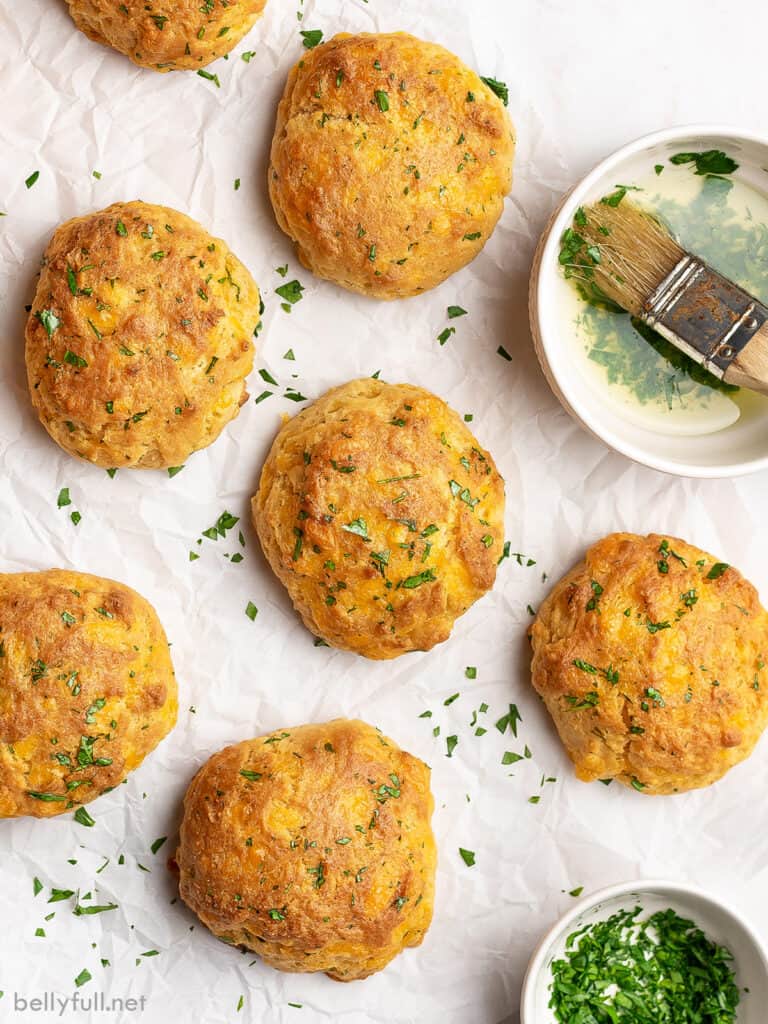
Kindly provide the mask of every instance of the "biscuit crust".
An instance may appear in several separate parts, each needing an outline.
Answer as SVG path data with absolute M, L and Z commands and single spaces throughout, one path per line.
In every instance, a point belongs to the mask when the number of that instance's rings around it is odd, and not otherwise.
M 184 901 L 221 940 L 256 951 L 271 967 L 290 972 L 324 972 L 341 982 L 364 978 L 386 966 L 404 948 L 420 945 L 433 915 L 436 848 L 430 822 L 433 809 L 429 768 L 365 722 L 341 719 L 320 725 L 304 725 L 239 743 L 215 754 L 198 772 L 187 791 L 176 862 L 180 873 L 180 893 Z
M 67 0 L 71 16 L 79 29 L 90 39 L 121 52 L 137 65 L 160 72 L 201 68 L 227 53 L 248 33 L 261 16 L 267 0 L 116 0 Z
M 259 489 L 252 502 L 253 520 L 265 554 L 309 629 L 331 645 L 375 659 L 389 659 L 413 650 L 427 650 L 448 638 L 456 618 L 492 587 L 503 548 L 504 484 L 492 459 L 452 409 L 432 393 L 409 384 L 391 385 L 368 377 L 334 388 L 280 429 L 262 471 Z
M 0 575 L 0 819 L 19 816 L 51 817 L 90 802 L 121 783 L 174 727 L 177 713 L 177 689 L 166 636 L 152 606 L 136 592 L 120 583 L 79 572 L 50 571 Z
M 514 144 L 513 128 L 501 100 L 477 75 L 446 49 L 404 33 L 339 35 L 305 54 L 290 73 L 278 111 L 268 176 L 270 193 L 278 224 L 295 241 L 301 262 L 314 273 L 353 291 L 383 299 L 406 298 L 433 288 L 477 256 L 494 230 L 511 187 Z
M 751 753 L 768 721 L 768 617 L 753 586 L 734 568 L 678 538 L 656 534 L 645 537 L 618 532 L 591 546 L 584 559 L 551 590 L 530 631 L 533 649 L 532 684 L 545 702 L 580 780 L 614 779 L 645 794 L 670 794 L 710 785 Z
M 250 273 L 222 240 L 213 238 L 194 220 L 169 208 L 138 202 L 116 203 L 105 210 L 68 221 L 56 230 L 47 248 L 26 331 L 26 362 L 31 399 L 43 426 L 61 448 L 101 467 L 163 468 L 181 465 L 191 453 L 212 443 L 247 398 L 245 379 L 254 365 L 253 335 L 260 319 L 260 296 Z

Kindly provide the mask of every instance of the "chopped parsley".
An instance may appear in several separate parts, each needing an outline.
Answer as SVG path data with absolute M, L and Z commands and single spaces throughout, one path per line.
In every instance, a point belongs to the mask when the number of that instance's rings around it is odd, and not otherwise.
M 367 525 L 366 520 L 359 516 L 358 518 L 346 524 L 342 525 L 342 530 L 358 536 L 367 542 L 371 539 L 368 534 Z
M 566 695 L 565 699 L 569 706 L 569 711 L 575 711 L 593 708 L 599 704 L 599 695 L 597 691 L 590 691 L 580 698 L 570 695 Z
M 400 581 L 397 586 L 407 589 L 415 589 L 426 583 L 436 581 L 437 577 L 433 569 L 428 569 Z
M 35 314 L 36 318 L 40 321 L 44 328 L 48 337 L 51 338 L 62 322 L 51 310 L 43 309 Z
M 221 84 L 217 74 L 211 73 L 203 69 L 197 69 L 197 75 L 205 79 L 214 83 L 217 88 L 221 88 Z
M 597 668 L 591 664 L 581 659 L 574 659 L 572 663 L 575 667 L 584 672 L 591 674 L 597 674 Z
M 64 362 L 80 369 L 88 367 L 88 362 L 79 355 L 68 349 L 64 355 Z
M 645 696 L 652 700 L 656 706 L 662 708 L 666 706 L 663 696 L 655 687 L 648 687 L 645 691 Z
M 314 30 L 301 30 L 300 33 L 303 39 L 304 48 L 311 49 L 317 46 L 323 40 L 323 31 L 318 29 Z
M 646 627 L 649 633 L 654 634 L 660 631 L 671 628 L 671 625 L 669 621 L 653 622 L 648 618 L 646 618 Z
M 74 820 L 84 827 L 92 827 L 95 825 L 95 821 L 85 808 L 81 806 L 76 811 L 74 815 Z
M 495 724 L 496 729 L 503 735 L 506 731 L 508 727 L 516 739 L 517 737 L 518 724 L 522 719 L 516 704 L 509 704 L 509 713 L 501 717 Z
M 302 299 L 304 288 L 298 280 L 293 280 L 275 289 L 276 294 L 282 298 L 288 304 L 293 305 L 297 303 Z
M 604 592 L 604 588 L 595 580 L 591 580 L 590 584 L 592 591 L 592 597 L 587 602 L 584 609 L 589 612 L 597 609 L 599 600 Z
M 508 106 L 509 100 L 509 92 L 508 87 L 505 83 L 495 79 L 496 78 L 481 76 L 481 80 L 501 99 L 505 107 Z
M 695 175 L 704 176 L 714 175 L 718 176 L 732 174 L 740 165 L 721 150 L 712 149 L 699 153 L 683 152 L 670 156 L 670 162 L 675 165 L 694 164 Z
M 558 1024 L 574 1024 L 578 1021 L 597 1021 L 615 1024 L 661 1024 L 664 1020 L 679 1024 L 733 1024 L 740 998 L 732 967 L 733 957 L 729 950 L 712 942 L 693 921 L 679 917 L 673 909 L 659 911 L 644 919 L 642 907 L 637 906 L 632 910 L 620 910 L 607 919 L 591 923 L 568 937 L 563 957 L 551 964 L 550 1005 Z

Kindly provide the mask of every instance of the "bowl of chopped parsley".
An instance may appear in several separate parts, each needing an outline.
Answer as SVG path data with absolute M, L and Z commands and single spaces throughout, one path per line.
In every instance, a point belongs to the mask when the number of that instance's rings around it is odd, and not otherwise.
M 736 909 L 694 887 L 668 881 L 629 882 L 604 889 L 578 902 L 544 937 L 532 957 L 524 980 L 521 1001 L 521 1024 L 764 1024 L 768 1018 L 768 963 L 765 946 Z

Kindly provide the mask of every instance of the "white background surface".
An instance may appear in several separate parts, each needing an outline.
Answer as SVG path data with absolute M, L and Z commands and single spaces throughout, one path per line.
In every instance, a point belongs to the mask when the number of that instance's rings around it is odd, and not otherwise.
M 74 978 L 87 966 L 95 979 L 80 992 L 150 997 L 141 1021 L 450 1024 L 515 1023 L 522 972 L 537 938 L 571 902 L 566 890 L 649 876 L 689 879 L 733 899 L 768 940 L 768 804 L 765 799 L 766 745 L 713 790 L 667 799 L 577 783 L 528 681 L 527 624 L 543 595 L 542 570 L 557 578 L 598 537 L 617 528 L 679 534 L 739 567 L 768 593 L 767 476 L 711 483 L 676 480 L 632 465 L 575 427 L 551 395 L 535 362 L 526 321 L 527 276 L 535 240 L 558 196 L 603 155 L 639 134 L 675 123 L 717 120 L 768 134 L 764 92 L 768 9 L 760 2 L 628 0 L 305 0 L 303 27 L 325 31 L 405 29 L 443 43 L 480 71 L 507 81 L 519 139 L 515 189 L 500 227 L 477 263 L 426 297 L 386 306 L 347 294 L 301 270 L 269 211 L 264 178 L 275 107 L 288 68 L 301 52 L 296 0 L 270 0 L 265 18 L 229 59 L 215 65 L 222 89 L 188 72 L 159 77 L 77 34 L 60 0 L 0 0 L 0 208 L 9 215 L 0 220 L 0 567 L 6 571 L 63 566 L 113 576 L 135 587 L 156 605 L 171 639 L 181 694 L 179 727 L 123 788 L 89 806 L 97 826 L 85 830 L 70 819 L 0 823 L 0 1021 L 47 1021 L 44 1014 L 13 1015 L 12 995 L 72 994 Z M 261 284 L 267 306 L 257 365 L 314 398 L 334 384 L 381 369 L 383 378 L 426 385 L 475 418 L 473 425 L 507 479 L 509 539 L 537 565 L 503 564 L 496 589 L 459 622 L 450 641 L 431 653 L 378 664 L 314 646 L 264 563 L 247 519 L 248 500 L 281 415 L 297 408 L 279 397 L 247 406 L 221 439 L 172 480 L 160 472 L 107 474 L 60 453 L 35 421 L 26 392 L 22 334 L 40 255 L 55 226 L 66 218 L 137 196 L 184 210 L 227 239 Z M 341 986 L 325 977 L 280 975 L 214 940 L 179 903 L 164 861 L 173 848 L 182 794 L 196 768 L 223 744 L 283 726 L 340 715 L 364 717 L 432 765 L 440 862 L 434 924 L 423 945 L 368 981 Z M 189 564 L 188 551 L 225 508 L 241 517 L 248 548 L 239 566 L 222 558 L 234 543 L 203 541 L 200 560 Z M 94 917 L 73 917 L 67 904 L 46 905 L 49 886 L 91 891 L 120 910 Z M 280 310 L 274 268 L 287 262 L 308 291 L 289 317 Z M 491 727 L 514 700 L 524 718 L 517 742 Z M 470 310 L 444 348 L 435 341 L 454 302 Z M 469 719 L 482 700 L 490 705 L 487 736 L 474 738 Z M 534 755 L 510 774 L 500 757 L 528 743 Z M 66 485 L 83 521 L 75 528 L 55 498 Z M 133 1020 L 67 1012 L 65 1021 Z M 457 847 L 475 850 L 477 866 L 466 868 Z M 460 736 L 455 755 L 446 759 L 445 735 Z M 163 834 L 171 838 L 156 857 L 149 844 Z M 260 608 L 254 624 L 243 613 L 249 599 Z M 29 192 L 23 181 L 36 168 L 41 178 Z M 33 936 L 53 909 L 45 940 Z M 501 343 L 514 355 L 510 364 L 495 355 Z M 466 665 L 478 666 L 475 683 L 463 678 Z M 238 58 L 245 48 L 258 51 L 249 65 Z M 33 898 L 34 874 L 47 889 Z M 541 790 L 541 773 L 558 777 Z M 250 393 L 263 390 L 255 372 Z

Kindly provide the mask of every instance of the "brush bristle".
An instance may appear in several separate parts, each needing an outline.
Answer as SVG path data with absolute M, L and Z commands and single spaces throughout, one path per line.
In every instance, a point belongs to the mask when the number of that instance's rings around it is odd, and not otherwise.
M 640 316 L 647 300 L 683 257 L 686 253 L 657 219 L 631 202 L 624 200 L 615 205 L 600 202 L 583 209 L 576 230 L 597 253 L 597 261 L 594 265 L 594 282 L 607 297 L 634 316 Z

